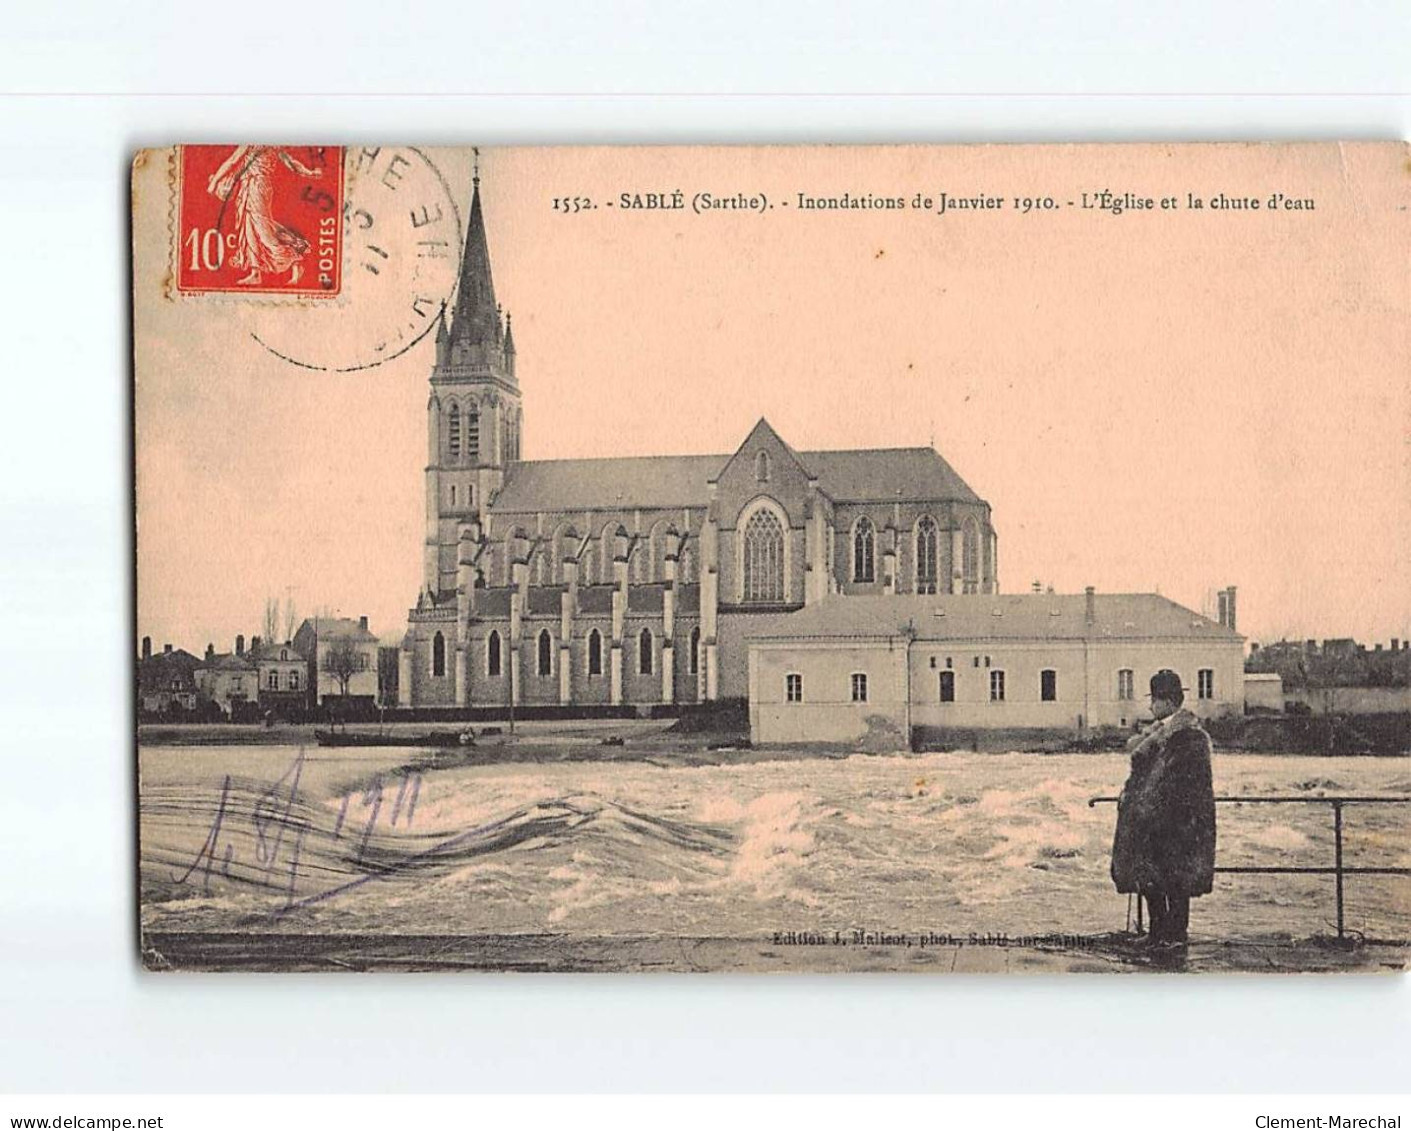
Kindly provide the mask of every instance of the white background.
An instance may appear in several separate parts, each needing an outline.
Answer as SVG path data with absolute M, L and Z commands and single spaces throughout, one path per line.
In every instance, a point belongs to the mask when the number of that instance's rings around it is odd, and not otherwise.
M 288 140 L 483 143 L 1406 138 L 1411 132 L 1411 17 L 1403 4 L 1186 3 L 1160 15 L 1148 4 L 910 4 L 827 5 L 495 4 L 186 3 L 7 5 L 0 28 L 0 536 L 0 702 L 5 716 L 0 815 L 0 1089 L 19 1091 L 713 1090 L 806 1089 L 1383 1091 L 1404 1085 L 1411 1058 L 1411 985 L 1406 978 L 1172 978 L 183 976 L 143 974 L 136 961 L 130 678 L 132 655 L 126 165 L 136 147 L 186 141 Z

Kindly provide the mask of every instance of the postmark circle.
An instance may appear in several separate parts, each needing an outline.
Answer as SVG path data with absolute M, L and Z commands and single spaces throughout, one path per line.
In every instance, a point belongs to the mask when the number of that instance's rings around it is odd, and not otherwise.
M 337 301 L 297 306 L 253 307 L 249 310 L 250 335 L 262 348 L 291 365 L 318 371 L 346 373 L 375 368 L 404 354 L 433 331 L 457 284 L 464 233 L 460 213 L 444 175 L 425 153 L 414 147 L 364 147 L 345 150 L 343 288 Z

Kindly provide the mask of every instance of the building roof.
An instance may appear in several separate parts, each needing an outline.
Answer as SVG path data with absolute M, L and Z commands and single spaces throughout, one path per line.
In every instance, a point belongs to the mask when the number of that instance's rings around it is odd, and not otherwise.
M 930 641 L 986 639 L 1164 639 L 1243 640 L 1236 632 L 1157 594 L 1094 594 L 1094 624 L 1087 625 L 1085 594 L 1010 594 L 1006 595 L 884 596 L 833 596 L 779 620 L 759 632 L 746 633 L 752 638 L 783 639 L 882 638 L 899 637 L 914 629 L 915 639 Z
M 296 634 L 296 638 L 306 635 L 306 630 L 315 633 L 320 640 L 352 638 L 360 642 L 370 641 L 377 642 L 377 637 L 357 619 L 344 617 L 317 617 L 305 619 Z
M 729 454 L 528 461 L 512 463 L 490 509 L 499 513 L 529 513 L 574 510 L 617 510 L 633 508 L 705 507 L 709 501 L 708 484 L 733 457 Z M 953 500 L 973 503 L 982 501 L 939 454 L 929 447 L 838 451 L 812 451 L 796 453 L 805 469 L 819 480 L 819 487 L 837 502 L 887 502 L 922 499 Z
M 163 651 L 138 660 L 137 669 L 139 684 L 145 688 L 157 683 L 161 690 L 166 690 L 174 679 L 189 684 L 194 678 L 194 672 L 203 664 L 199 658 L 184 650 L 177 648 L 169 652 Z
M 708 501 L 708 481 L 713 478 L 728 457 L 710 456 L 660 456 L 562 460 L 520 461 L 509 465 L 504 484 L 490 505 L 493 512 L 530 512 L 576 510 L 616 510 L 639 507 L 705 506 Z
M 290 643 L 262 642 L 257 649 L 251 649 L 248 655 L 257 662 L 263 661 L 288 662 L 306 662 L 306 657 Z M 280 653 L 287 650 L 288 655 L 286 660 L 281 660 Z
M 216 670 L 227 671 L 248 671 L 253 670 L 248 657 L 231 653 L 217 653 L 202 662 L 201 668 L 208 671 Z

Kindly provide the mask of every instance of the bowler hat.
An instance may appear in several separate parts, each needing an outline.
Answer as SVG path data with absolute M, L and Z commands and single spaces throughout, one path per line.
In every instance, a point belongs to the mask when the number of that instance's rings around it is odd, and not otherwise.
M 1152 697 L 1162 699 L 1179 704 L 1183 702 L 1184 694 L 1180 676 L 1176 672 L 1169 669 L 1162 669 L 1154 674 L 1150 680 L 1150 692 Z

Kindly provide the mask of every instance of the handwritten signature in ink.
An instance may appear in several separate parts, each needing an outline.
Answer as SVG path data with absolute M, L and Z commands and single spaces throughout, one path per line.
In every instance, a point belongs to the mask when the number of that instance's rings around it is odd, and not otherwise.
M 300 863 L 309 834 L 317 831 L 312 820 L 299 808 L 300 788 L 305 761 L 302 750 L 283 775 L 260 792 L 248 816 L 254 839 L 254 863 L 258 884 L 285 892 L 284 911 L 296 906 Z M 199 872 L 202 893 L 209 896 L 213 874 L 229 879 L 245 879 L 231 873 L 240 864 L 231 832 L 239 831 L 233 811 L 231 775 L 225 775 L 216 812 L 200 850 L 185 871 L 172 879 L 178 884 L 187 884 Z M 379 774 L 362 793 L 351 833 L 348 820 L 358 790 L 345 794 L 329 839 L 339 841 L 347 833 L 358 838 L 352 861 L 355 867 L 363 865 L 368 845 L 389 792 L 383 776 Z M 411 828 L 423 780 L 419 771 L 397 776 L 397 785 L 388 825 Z M 360 834 L 355 829 L 365 813 Z

